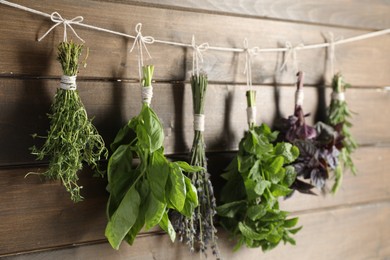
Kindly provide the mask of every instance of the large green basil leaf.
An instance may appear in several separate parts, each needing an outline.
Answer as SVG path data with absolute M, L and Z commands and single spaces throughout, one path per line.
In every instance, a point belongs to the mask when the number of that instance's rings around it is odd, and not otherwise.
M 174 242 L 176 237 L 176 233 L 168 217 L 167 210 L 163 215 L 163 216 L 159 224 L 160 227 L 166 232 L 167 232 L 172 242 Z
M 140 114 L 140 118 L 142 119 L 144 127 L 150 139 L 149 148 L 151 152 L 153 152 L 161 148 L 163 144 L 164 138 L 164 134 L 162 125 L 159 119 L 153 110 L 148 106 L 144 104 L 142 110 Z
M 173 164 L 170 165 L 170 170 L 168 179 L 166 187 L 166 195 L 167 199 L 170 203 L 171 206 L 175 209 L 180 212 L 183 208 L 185 203 L 186 197 L 186 188 L 185 183 L 184 176 L 181 171 L 181 170 L 177 165 Z
M 127 192 L 123 199 L 118 208 L 114 213 L 108 223 L 106 227 L 105 234 L 109 242 L 114 249 L 119 249 L 120 244 L 121 242 L 134 224 L 138 216 L 140 202 L 141 202 L 140 196 L 133 185 Z
M 137 235 L 141 230 L 145 224 L 145 213 L 148 205 L 145 202 L 145 197 L 146 199 L 149 193 L 150 195 L 150 189 L 148 183 L 145 181 L 141 181 L 136 184 L 137 190 L 140 196 L 141 200 L 137 219 L 136 221 L 127 234 L 124 239 L 128 244 L 132 245 Z
M 155 198 L 153 192 L 150 192 L 146 201 L 146 205 L 147 207 L 145 215 L 145 229 L 148 230 L 158 224 L 161 220 L 166 210 L 166 204 L 162 202 Z
M 182 211 L 179 212 L 187 217 L 191 217 L 192 214 L 194 210 L 198 205 L 198 200 L 197 191 L 193 184 L 192 186 L 191 180 L 187 177 L 184 176 L 187 194 L 186 192 L 186 198 L 184 206 L 182 210 Z
M 157 151 L 152 154 L 150 158 L 150 162 L 147 169 L 147 177 L 151 190 L 155 197 L 157 199 L 164 204 L 166 201 L 166 186 L 168 178 L 170 174 L 170 168 L 168 162 L 161 151 Z
M 120 145 L 110 158 L 108 163 L 107 174 L 108 180 L 108 184 L 107 188 L 110 193 L 110 196 L 107 208 L 107 214 L 109 219 L 120 203 L 132 182 L 137 176 L 136 172 L 132 168 L 132 153 L 129 145 Z

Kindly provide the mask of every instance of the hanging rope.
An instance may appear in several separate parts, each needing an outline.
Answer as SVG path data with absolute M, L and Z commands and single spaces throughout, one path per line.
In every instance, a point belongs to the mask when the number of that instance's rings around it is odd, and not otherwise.
M 363 40 L 388 34 L 390 34 L 390 28 L 382 30 L 368 33 L 344 39 L 333 42 L 334 46 L 353 42 Z M 137 37 L 135 36 L 120 32 L 99 27 L 80 22 L 78 23 L 73 23 L 81 27 L 82 27 L 99 31 L 134 39 Z M 42 16 L 47 18 L 51 18 L 51 15 L 28 7 L 3 0 L 0 0 L 0 4 L 6 5 L 12 7 Z M 322 48 L 326 48 L 330 46 L 330 43 L 319 43 L 321 44 L 316 44 L 300 46 L 295 47 L 295 51 L 304 50 Z M 231 52 L 245 52 L 246 50 L 242 48 L 221 47 L 217 46 L 209 46 L 208 50 L 222 51 Z M 154 39 L 154 42 L 157 43 L 165 44 L 182 47 L 192 47 L 192 44 Z M 290 50 L 289 46 L 284 48 L 258 48 L 258 52 L 286 52 Z

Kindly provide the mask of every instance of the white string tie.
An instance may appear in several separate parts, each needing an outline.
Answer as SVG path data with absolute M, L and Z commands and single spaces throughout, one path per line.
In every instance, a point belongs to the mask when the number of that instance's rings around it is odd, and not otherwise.
M 197 131 L 201 131 L 203 132 L 205 128 L 205 115 L 203 114 L 194 114 L 194 130 Z
M 345 93 L 343 92 L 332 92 L 331 98 L 333 99 L 331 100 L 345 101 Z
M 65 19 L 57 12 L 53 12 L 50 17 L 51 21 L 55 23 L 45 34 L 38 39 L 38 41 L 40 41 L 44 39 L 53 29 L 62 24 L 64 25 L 64 29 L 63 40 L 65 43 L 67 40 L 67 27 L 69 27 L 77 38 L 82 42 L 84 43 L 85 42 L 76 32 L 72 26 L 72 24 L 75 24 L 80 25 L 83 21 L 84 18 L 82 16 L 78 16 L 70 20 Z
M 141 92 L 142 102 L 147 104 L 150 105 L 153 95 L 153 87 L 151 86 L 147 87 L 143 87 L 141 88 Z
M 251 70 L 252 64 L 252 57 L 256 55 L 260 52 L 260 50 L 258 47 L 250 48 L 249 47 L 248 40 L 246 37 L 244 40 L 244 47 L 246 56 L 244 57 L 246 58 L 245 63 L 244 74 L 246 74 L 247 82 L 247 86 L 252 89 L 252 68 Z
M 297 106 L 302 106 L 304 101 L 304 91 L 302 89 L 298 89 L 295 93 L 295 102 Z
M 146 44 L 152 44 L 156 41 L 155 40 L 152 36 L 143 36 L 141 31 L 142 27 L 142 23 L 139 23 L 135 26 L 135 30 L 137 34 L 134 40 L 133 44 L 130 50 L 130 54 L 134 49 L 136 45 L 138 50 L 139 56 L 138 56 L 139 76 L 141 82 L 142 76 L 142 68 L 144 64 L 143 59 L 143 50 L 144 48 L 150 60 L 152 58 L 147 48 Z
M 206 42 L 199 45 L 196 45 L 195 36 L 193 35 L 192 39 L 192 43 L 191 45 L 193 49 L 193 53 L 192 66 L 193 75 L 197 75 L 198 76 L 200 71 L 199 68 L 199 60 L 202 64 L 203 62 L 203 56 L 202 52 L 204 52 L 208 50 L 209 46 L 210 45 Z
M 251 106 L 253 107 L 247 107 L 246 112 L 247 110 L 247 120 L 249 125 L 256 124 L 256 120 L 257 110 L 256 106 Z
M 289 41 L 286 41 L 285 46 L 286 50 L 287 49 L 285 54 L 284 57 L 284 61 L 281 67 L 280 66 L 280 71 L 282 71 L 287 69 L 287 65 L 290 60 L 292 60 L 293 68 L 295 71 L 295 72 L 299 70 L 297 55 L 297 49 L 303 48 L 305 46 L 302 44 L 300 44 L 294 47 Z
M 68 90 L 76 90 L 77 88 L 76 81 L 76 77 L 78 76 L 71 76 L 63 75 L 62 77 L 61 75 L 60 87 L 61 89 Z

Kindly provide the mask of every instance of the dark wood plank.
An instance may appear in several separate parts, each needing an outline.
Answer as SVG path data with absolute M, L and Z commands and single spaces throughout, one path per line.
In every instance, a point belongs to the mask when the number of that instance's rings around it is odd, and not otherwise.
M 387 14 L 390 12 L 390 6 L 388 2 L 384 0 L 366 1 L 331 0 L 326 2 L 304 0 L 299 2 L 290 0 L 244 1 L 226 0 L 220 1 L 202 0 L 198 1 L 184 0 L 181 1 L 169 0 L 95 0 L 101 2 L 109 2 L 129 4 L 137 4 L 156 7 L 171 8 L 200 12 L 209 12 L 221 14 L 238 15 L 250 16 L 264 18 L 288 20 L 294 22 L 314 23 L 315 24 L 319 23 L 334 26 L 342 26 L 359 28 L 382 29 L 390 27 L 390 20 Z
M 134 26 L 139 22 L 143 22 L 143 33 L 162 40 L 169 40 L 190 43 L 193 34 L 197 36 L 197 43 L 208 42 L 212 46 L 235 47 L 243 47 L 244 38 L 248 39 L 250 46 L 271 47 L 284 46 L 286 41 L 290 41 L 293 45 L 325 42 L 322 34 L 332 30 L 336 36 L 348 37 L 361 34 L 368 31 L 326 27 L 260 19 L 218 15 L 147 7 L 90 1 L 67 1 L 33 2 L 26 0 L 17 0 L 16 2 L 50 13 L 57 9 L 68 19 L 78 15 L 83 15 L 86 23 L 134 34 Z M 41 42 L 34 42 L 38 35 L 42 34 L 53 25 L 50 20 L 12 8 L 0 5 L 1 17 L 0 39 L 2 43 L 0 70 L 1 75 L 56 76 L 62 74 L 55 58 L 56 45 L 62 36 L 62 27 L 57 27 L 54 32 Z M 360 86 L 383 86 L 390 82 L 390 76 L 386 69 L 390 67 L 389 51 L 390 37 L 384 36 L 380 38 L 357 42 L 336 48 L 337 68 L 342 70 L 350 83 Z M 86 45 L 90 47 L 90 52 L 87 69 L 81 69 L 80 77 L 122 78 L 138 79 L 136 54 L 128 52 L 133 42 L 123 38 L 81 28 L 74 25 L 80 36 L 86 40 Z M 187 78 L 192 63 L 191 51 L 179 47 L 154 44 L 148 47 L 153 59 L 153 63 L 157 66 L 155 79 L 160 81 L 183 80 Z M 209 51 L 204 54 L 204 69 L 209 75 L 211 81 L 244 83 L 247 79 L 243 73 L 245 55 L 218 51 Z M 258 83 L 272 83 L 276 81 L 285 84 L 292 84 L 295 80 L 293 69 L 275 77 L 275 69 L 280 66 L 282 57 L 280 53 L 263 53 L 254 58 L 253 71 L 253 82 Z M 307 83 L 314 84 L 321 80 L 325 70 L 325 49 L 299 51 L 300 69 L 307 72 Z
M 80 175 L 83 188 L 82 194 L 85 198 L 84 202 L 74 204 L 70 201 L 69 196 L 59 182 L 49 182 L 42 180 L 37 176 L 32 175 L 24 178 L 25 174 L 29 172 L 42 172 L 45 168 L 15 168 L 0 170 L 0 186 L 2 190 L 0 197 L 2 209 L 0 213 L 0 229 L 3 234 L 0 238 L 0 256 L 5 254 L 68 246 L 75 244 L 87 243 L 104 239 L 104 229 L 106 224 L 105 207 L 108 195 L 105 190 L 106 180 L 99 178 L 93 178 L 87 168 Z M 342 188 L 336 196 L 318 197 L 298 194 L 281 204 L 281 208 L 295 212 L 298 216 L 303 212 L 317 211 L 327 207 L 342 207 L 346 205 L 356 205 L 367 204 L 374 201 L 390 200 L 390 188 L 389 175 L 387 169 L 387 163 L 390 159 L 390 148 L 361 148 L 355 155 L 357 167 L 360 173 L 355 177 L 346 173 Z M 231 155 L 211 154 L 208 163 L 217 195 L 223 183 L 219 176 L 222 170 L 229 162 Z M 322 228 L 319 221 L 317 228 Z M 158 246 L 151 242 L 150 246 Z
M 41 145 L 41 141 L 32 139 L 31 134 L 36 133 L 41 135 L 45 134 L 49 126 L 46 114 L 49 110 L 56 89 L 58 85 L 58 80 L 24 80 L 2 79 L 0 83 L 0 153 L 0 165 L 9 165 L 35 163 L 35 158 L 29 154 L 28 148 L 34 145 Z M 140 89 L 137 83 L 86 81 L 80 81 L 79 86 L 79 92 L 88 112 L 90 117 L 94 117 L 94 123 L 104 138 L 107 144 L 111 143 L 117 132 L 128 120 L 140 111 Z M 246 116 L 246 103 L 245 92 L 248 87 L 237 85 L 217 85 L 211 84 L 208 88 L 206 103 L 206 125 L 205 138 L 208 151 L 229 151 L 237 149 L 239 141 L 247 127 Z M 192 143 L 193 134 L 192 117 L 192 104 L 191 91 L 189 85 L 177 84 L 155 84 L 155 96 L 152 102 L 153 107 L 163 122 L 165 133 L 165 151 L 170 154 L 188 152 Z M 347 99 L 352 110 L 358 113 L 353 118 L 354 127 L 352 132 L 360 144 L 374 144 L 389 143 L 388 127 L 390 123 L 388 115 L 390 111 L 389 95 L 384 91 L 378 91 L 374 89 L 349 89 L 347 95 Z M 294 87 L 282 87 L 278 89 L 279 100 L 275 101 L 275 88 L 268 86 L 256 86 L 257 94 L 258 122 L 265 122 L 272 125 L 277 116 L 278 106 L 280 115 L 286 117 L 292 113 L 294 98 Z M 317 88 L 307 87 L 304 108 L 306 112 L 311 112 L 312 116 L 308 120 L 312 123 L 316 118 L 321 120 L 326 105 L 329 101 L 329 92 L 320 86 Z
M 300 224 L 305 227 L 296 235 L 297 245 L 293 246 L 289 245 L 285 246 L 281 245 L 272 251 L 264 253 L 259 249 L 251 249 L 243 248 L 237 252 L 232 252 L 233 243 L 229 241 L 225 232 L 220 232 L 219 244 L 222 256 L 226 259 L 270 259 L 315 259 L 319 260 L 338 259 L 386 259 L 390 257 L 390 226 L 388 222 L 390 215 L 390 201 L 380 203 L 308 214 L 300 217 Z M 60 259 L 110 259 L 114 260 L 131 259 L 199 259 L 199 254 L 190 254 L 187 247 L 178 243 L 172 244 L 167 235 L 156 235 L 137 238 L 133 246 L 123 244 L 118 252 L 114 250 L 106 243 L 86 246 L 74 247 L 67 249 L 16 256 L 11 259 L 17 260 Z

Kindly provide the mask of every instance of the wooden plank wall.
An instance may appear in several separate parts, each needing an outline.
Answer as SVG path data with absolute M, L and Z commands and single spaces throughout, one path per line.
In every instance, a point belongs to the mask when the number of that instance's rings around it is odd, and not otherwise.
M 47 164 L 35 161 L 27 149 L 35 143 L 29 134 L 44 133 L 48 126 L 46 115 L 53 97 L 61 71 L 55 59 L 56 45 L 62 37 L 61 25 L 41 42 L 34 41 L 53 25 L 44 18 L 5 6 L 0 6 L 0 255 L 16 259 L 197 259 L 199 255 L 191 255 L 184 245 L 170 243 L 168 238 L 157 230 L 141 234 L 134 246 L 122 245 L 119 251 L 112 250 L 104 239 L 106 194 L 105 179 L 92 178 L 88 168 L 81 175 L 86 201 L 74 205 L 59 183 L 47 182 L 36 177 L 23 178 L 29 171 L 43 171 Z M 265 255 L 261 250 L 245 249 L 232 253 L 232 244 L 224 232 L 220 230 L 220 246 L 225 259 L 343 259 L 390 259 L 390 174 L 388 170 L 390 159 L 390 93 L 384 87 L 390 85 L 390 36 L 382 37 L 336 47 L 336 67 L 354 87 L 347 92 L 347 101 L 355 112 L 353 133 L 361 146 L 354 156 L 359 172 L 357 176 L 346 174 L 342 188 L 336 196 L 306 196 L 297 194 L 292 199 L 282 202 L 283 208 L 300 217 L 300 223 L 305 228 L 296 236 L 297 246 L 281 246 Z M 82 14 L 86 23 L 134 34 L 134 26 L 139 22 L 143 23 L 142 32 L 158 39 L 190 42 L 194 33 L 198 43 L 207 42 L 212 46 L 241 47 L 246 36 L 250 46 L 271 47 L 283 46 L 289 40 L 293 45 L 324 42 L 324 35 L 330 31 L 339 37 L 348 37 L 390 27 L 390 3 L 385 0 L 363 1 L 334 0 L 328 1 L 294 1 L 290 0 L 244 1 L 227 0 L 219 1 L 126 0 L 44 1 L 13 0 L 18 3 L 49 13 L 57 11 L 68 20 Z M 90 49 L 87 69 L 81 69 L 78 79 L 79 92 L 89 114 L 107 142 L 111 142 L 117 130 L 140 109 L 140 92 L 137 80 L 136 55 L 128 53 L 133 41 L 73 26 Z M 232 156 L 246 126 L 245 111 L 245 94 L 244 55 L 208 50 L 204 55 L 203 69 L 209 74 L 210 85 L 206 102 L 206 140 L 210 164 L 216 189 L 222 185 L 219 175 Z M 158 44 L 148 46 L 156 68 L 155 97 L 151 103 L 164 123 L 166 152 L 173 158 L 182 157 L 188 152 L 192 141 L 192 104 L 188 77 L 191 65 L 191 50 Z M 283 56 L 275 53 L 263 53 L 254 58 L 253 69 L 254 88 L 258 91 L 258 121 L 272 124 L 277 116 L 286 116 L 292 113 L 294 94 L 294 74 L 291 68 L 284 72 L 278 72 Z M 307 89 L 304 110 L 312 113 L 311 122 L 323 118 L 324 108 L 329 101 L 328 68 L 325 50 L 306 50 L 298 53 L 299 67 L 306 72 Z

